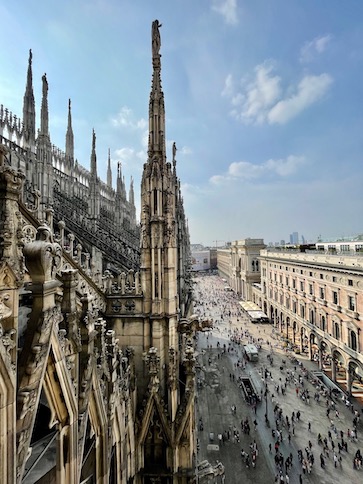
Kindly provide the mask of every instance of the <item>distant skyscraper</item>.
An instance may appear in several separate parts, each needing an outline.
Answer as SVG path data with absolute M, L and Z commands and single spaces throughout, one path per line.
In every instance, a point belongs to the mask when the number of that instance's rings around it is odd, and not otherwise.
M 294 233 L 290 234 L 290 244 L 296 245 L 297 243 L 298 245 L 299 239 L 298 232 L 292 232 Z
M 301 237 L 301 243 L 304 244 L 306 243 L 306 240 L 304 236 L 302 234 Z

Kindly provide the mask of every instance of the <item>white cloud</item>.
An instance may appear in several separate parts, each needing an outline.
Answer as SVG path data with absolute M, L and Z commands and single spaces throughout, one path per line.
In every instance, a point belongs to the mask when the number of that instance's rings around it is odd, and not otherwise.
M 270 124 L 276 123 L 283 124 L 295 117 L 301 112 L 324 96 L 334 80 L 327 74 L 325 73 L 318 76 L 305 76 L 298 85 L 296 93 L 289 97 L 278 102 L 268 113 L 268 120 Z
M 221 15 L 224 19 L 227 24 L 234 25 L 238 24 L 237 4 L 237 0 L 212 0 L 212 10 Z
M 179 149 L 178 147 L 178 149 L 179 153 L 186 156 L 192 154 L 192 150 L 191 148 L 187 146 L 184 146 Z
M 252 122 L 261 123 L 265 121 L 268 110 L 276 101 L 279 97 L 281 92 L 280 83 L 280 77 L 272 74 L 273 66 L 267 63 L 255 67 L 255 77 L 254 81 L 248 84 L 244 92 L 245 93 L 237 93 L 232 97 L 231 102 L 233 106 L 241 105 L 241 109 L 239 115 L 240 119 L 246 122 Z
M 288 86 L 284 94 L 281 85 L 281 78 L 273 72 L 274 68 L 272 62 L 266 62 L 255 67 L 255 74 L 252 82 L 247 82 L 242 79 L 242 89 L 238 91 L 235 88 L 231 73 L 226 77 L 224 87 L 221 95 L 229 99 L 232 109 L 230 114 L 237 119 L 247 124 L 261 124 L 266 122 L 270 124 L 283 124 L 295 117 L 326 94 L 333 81 L 332 77 L 326 73 L 319 75 L 305 75 L 298 84 L 297 86 Z
M 311 41 L 305 43 L 301 49 L 300 54 L 300 62 L 307 63 L 313 61 L 316 56 L 324 52 L 332 38 L 331 34 L 323 36 L 317 37 Z
M 136 154 L 134 148 L 125 147 L 115 150 L 115 154 L 118 160 L 122 162 L 123 164 L 128 165 L 130 161 L 131 161 L 135 158 Z
M 303 156 L 289 155 L 287 158 L 274 160 L 275 159 L 270 159 L 259 165 L 244 161 L 236 162 L 231 163 L 226 174 L 224 175 L 214 175 L 208 180 L 215 185 L 220 185 L 238 180 L 249 180 L 261 178 L 267 175 L 277 175 L 280 177 L 287 177 L 295 173 L 301 165 L 303 165 L 306 161 Z
M 233 96 L 234 88 L 234 82 L 232 74 L 228 74 L 225 80 L 225 84 L 223 89 L 221 93 L 222 96 L 227 97 L 231 97 Z
M 133 129 L 139 129 L 143 130 L 147 127 L 147 122 L 144 118 L 138 119 L 140 120 L 135 119 L 132 110 L 126 106 L 123 106 L 115 117 L 111 119 L 112 125 L 116 127 L 125 127 Z

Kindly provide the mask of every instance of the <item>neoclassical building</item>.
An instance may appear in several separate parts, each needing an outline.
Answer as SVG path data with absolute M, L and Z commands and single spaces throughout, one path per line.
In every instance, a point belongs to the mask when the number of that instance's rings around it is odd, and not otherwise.
M 239 240 L 232 242 L 229 248 L 217 249 L 217 263 L 219 272 L 221 276 L 226 278 L 231 288 L 244 300 L 251 300 L 252 296 L 252 284 L 260 282 L 259 254 L 261 249 L 266 248 L 263 239 L 256 239 L 246 238 L 248 239 Z
M 233 242 L 230 247 L 217 250 L 219 275 L 225 278 L 232 289 L 244 300 L 249 300 L 257 304 L 268 316 L 287 343 L 317 362 L 320 369 L 323 370 L 348 393 L 361 397 L 363 393 L 363 257 L 361 253 L 362 242 L 326 243 L 319 243 L 314 247 L 302 246 L 298 248 L 266 248 L 262 239 L 247 239 Z
M 338 381 L 348 394 L 361 394 L 363 377 L 363 338 L 362 334 L 363 324 L 363 257 L 358 253 L 335 252 L 312 250 L 302 250 L 266 249 L 260 251 L 261 284 L 252 286 L 253 299 L 266 313 L 285 337 L 302 352 L 306 352 L 310 357 L 318 362 L 319 368 L 325 371 L 334 381 Z
M 198 328 L 198 321 L 191 319 L 192 300 L 189 235 L 176 168 L 175 147 L 169 162 L 165 147 L 165 117 L 164 96 L 161 85 L 160 24 L 156 19 L 152 26 L 152 83 L 149 104 L 149 145 L 141 182 L 141 221 L 137 226 L 132 181 L 127 195 L 120 164 L 118 168 L 116 190 L 112 188 L 111 162 L 108 155 L 107 183 L 102 182 L 97 173 L 96 134 L 92 133 L 90 171 L 86 170 L 73 156 L 73 134 L 69 102 L 65 153 L 51 145 L 49 132 L 48 83 L 44 75 L 40 130 L 36 134 L 31 52 L 29 59 L 22 120 L 2 106 L 0 116 L 0 483 L 25 483 L 170 484 L 195 482 L 195 401 L 194 388 L 195 360 L 193 335 Z

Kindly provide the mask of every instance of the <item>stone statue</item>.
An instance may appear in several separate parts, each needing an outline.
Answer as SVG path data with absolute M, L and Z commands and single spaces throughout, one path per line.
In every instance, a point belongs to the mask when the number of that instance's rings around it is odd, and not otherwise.
M 177 150 L 176 143 L 174 142 L 173 141 L 172 150 L 173 161 L 175 161 L 176 154 Z
M 46 74 L 45 73 L 42 77 L 42 89 L 43 97 L 44 99 L 47 95 L 48 91 L 48 84 L 46 76 Z
M 152 51 L 153 57 L 159 55 L 159 52 L 161 44 L 159 28 L 162 26 L 157 19 L 152 24 Z

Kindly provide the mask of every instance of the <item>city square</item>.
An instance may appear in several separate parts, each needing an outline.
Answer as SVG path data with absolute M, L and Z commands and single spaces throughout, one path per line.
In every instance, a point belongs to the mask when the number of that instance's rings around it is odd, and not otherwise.
M 289 483 L 332 483 L 339 479 L 352 482 L 361 482 L 361 472 L 354 464 L 354 458 L 360 447 L 360 435 L 361 423 L 358 424 L 358 439 L 353 439 L 346 433 L 352 429 L 356 410 L 361 418 L 361 402 L 355 401 L 352 408 L 346 406 L 346 400 L 323 395 L 323 387 L 317 389 L 311 372 L 317 369 L 317 364 L 301 356 L 285 350 L 279 334 L 275 332 L 272 325 L 258 325 L 250 323 L 247 316 L 239 311 L 239 298 L 224 290 L 225 283 L 216 275 L 195 276 L 195 287 L 198 313 L 201 318 L 213 319 L 213 330 L 200 334 L 198 339 L 197 408 L 197 420 L 202 419 L 204 429 L 198 431 L 199 448 L 198 461 L 208 460 L 211 464 L 218 460 L 223 464 L 227 483 L 250 482 L 274 482 L 277 475 L 280 483 L 280 471 L 274 460 L 276 454 L 275 445 L 279 438 L 272 436 L 272 430 L 276 430 L 276 406 L 283 411 L 280 426 L 282 437 L 278 450 L 284 457 L 283 474 L 286 483 L 286 461 L 292 453 L 293 466 L 288 468 Z M 256 406 L 247 403 L 239 384 L 239 378 L 243 375 L 250 376 L 260 400 Z M 260 346 L 258 362 L 245 362 L 243 356 L 243 345 L 252 340 Z M 241 456 L 241 450 L 251 455 L 254 440 L 257 444 L 258 454 L 254 468 L 251 460 L 246 468 L 246 459 Z M 311 469 L 299 462 L 297 450 L 301 450 L 306 461 L 306 449 L 310 450 L 314 460 Z M 240 423 L 247 419 L 251 429 L 246 435 Z M 338 450 L 343 432 L 343 442 L 347 443 L 348 451 Z M 229 431 L 233 434 L 219 442 L 218 435 Z M 293 412 L 300 415 L 293 424 L 291 418 Z M 212 444 L 218 444 L 218 450 L 213 450 Z M 286 416 L 291 424 L 289 429 L 286 424 Z M 324 450 L 324 438 L 329 442 Z M 222 477 L 218 477 L 215 482 L 222 482 Z M 269 421 L 268 426 L 265 420 L 266 413 Z M 321 454 L 325 464 L 321 465 Z M 232 342 L 240 339 L 240 344 Z M 331 409 L 327 418 L 327 408 Z M 238 441 L 234 433 L 237 429 Z M 212 432 L 213 442 L 209 439 Z M 335 467 L 334 453 L 337 459 Z M 301 398 L 308 393 L 308 398 Z M 265 378 L 266 369 L 269 375 Z

